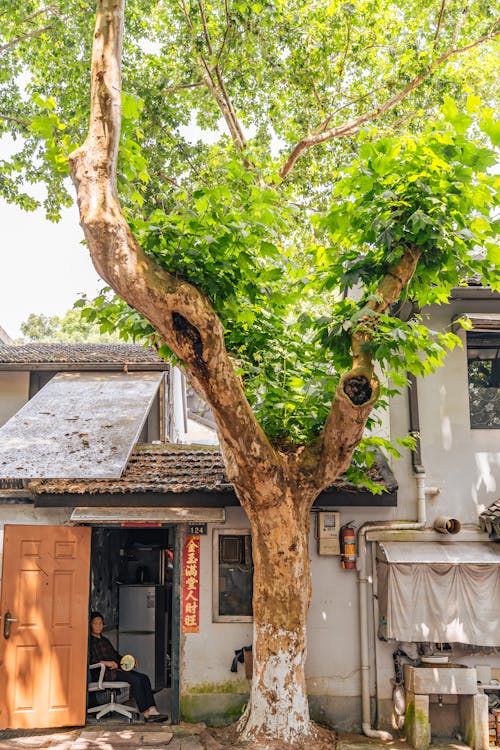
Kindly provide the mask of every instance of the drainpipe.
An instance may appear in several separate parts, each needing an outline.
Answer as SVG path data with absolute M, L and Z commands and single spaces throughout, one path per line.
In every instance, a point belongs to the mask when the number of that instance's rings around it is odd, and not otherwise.
M 420 441 L 418 437 L 416 448 L 412 455 L 413 468 L 416 482 L 417 521 L 401 521 L 369 522 L 364 524 L 358 531 L 358 565 L 360 637 L 361 665 L 362 732 L 368 737 L 385 741 L 393 740 L 391 733 L 381 730 L 376 730 L 371 727 L 370 692 L 370 669 L 368 639 L 368 589 L 366 533 L 370 531 L 401 530 L 416 530 L 426 528 L 426 502 L 425 471 L 421 462 Z M 413 376 L 409 376 L 410 381 L 409 396 L 409 402 L 410 430 L 418 435 L 419 425 L 416 381 Z

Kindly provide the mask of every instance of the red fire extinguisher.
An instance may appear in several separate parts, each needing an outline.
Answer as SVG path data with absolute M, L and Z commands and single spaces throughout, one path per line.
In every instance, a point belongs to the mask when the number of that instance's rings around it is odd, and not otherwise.
M 356 541 L 355 530 L 351 527 L 349 522 L 341 527 L 339 534 L 340 540 L 340 545 L 341 565 L 343 569 L 356 569 Z

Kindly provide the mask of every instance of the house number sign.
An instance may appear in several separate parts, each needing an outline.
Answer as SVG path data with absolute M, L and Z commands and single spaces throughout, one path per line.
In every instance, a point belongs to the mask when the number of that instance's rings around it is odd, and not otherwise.
M 200 575 L 200 539 L 198 535 L 191 535 L 186 537 L 183 555 L 182 578 L 182 631 L 185 633 L 195 633 L 199 632 Z
M 188 525 L 188 533 L 191 535 L 207 535 L 207 523 L 194 523 Z

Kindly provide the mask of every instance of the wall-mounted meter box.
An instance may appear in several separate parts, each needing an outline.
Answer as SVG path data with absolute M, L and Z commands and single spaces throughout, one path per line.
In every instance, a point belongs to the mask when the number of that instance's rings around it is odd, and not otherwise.
M 331 512 L 317 512 L 317 528 L 318 550 L 319 555 L 340 555 L 339 535 L 340 527 L 340 513 L 333 511 Z

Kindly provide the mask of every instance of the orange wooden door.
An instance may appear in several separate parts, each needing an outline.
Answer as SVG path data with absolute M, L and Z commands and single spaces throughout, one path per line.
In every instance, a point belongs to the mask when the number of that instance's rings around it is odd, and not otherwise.
M 0 728 L 33 728 L 85 725 L 86 701 L 88 622 L 89 577 L 91 529 L 86 527 L 5 525 L 4 531 L 3 567 L 0 618 Z

